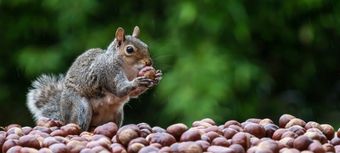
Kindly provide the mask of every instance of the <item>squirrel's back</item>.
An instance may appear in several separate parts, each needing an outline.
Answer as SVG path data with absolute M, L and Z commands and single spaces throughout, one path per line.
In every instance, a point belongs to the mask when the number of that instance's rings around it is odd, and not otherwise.
M 58 102 L 59 102 L 63 88 L 63 86 L 64 76 L 62 75 L 57 76 L 49 75 L 41 75 L 39 78 L 32 83 L 32 87 L 29 91 L 27 95 L 27 106 L 34 116 L 35 119 L 37 120 L 42 117 L 45 117 L 53 119 L 61 119 L 60 113 L 59 110 L 60 110 Z

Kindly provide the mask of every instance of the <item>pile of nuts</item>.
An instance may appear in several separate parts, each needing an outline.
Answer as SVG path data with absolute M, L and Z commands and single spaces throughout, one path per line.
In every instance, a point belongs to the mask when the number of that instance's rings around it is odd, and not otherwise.
M 126 125 L 119 128 L 112 122 L 96 127 L 92 132 L 81 131 L 78 125 L 72 123 L 64 125 L 60 122 L 47 119 L 39 120 L 36 127 L 22 127 L 16 124 L 10 125 L 0 130 L 0 148 L 2 152 L 15 153 L 22 152 L 33 153 L 37 152 L 42 153 L 79 153 L 104 152 L 122 153 L 126 152 L 133 153 L 179 152 L 198 153 L 202 152 L 223 153 L 296 153 L 300 152 L 307 153 L 313 153 L 340 152 L 340 131 L 335 131 L 331 125 L 327 124 L 322 124 L 312 121 L 307 122 L 288 114 L 281 115 L 277 126 L 271 119 L 259 119 L 251 118 L 241 123 L 235 120 L 230 120 L 221 125 L 217 125 L 213 120 L 208 118 L 193 122 L 191 128 L 181 123 L 173 124 L 166 128 L 162 128 L 157 126 L 152 127 L 146 123 L 132 124 Z

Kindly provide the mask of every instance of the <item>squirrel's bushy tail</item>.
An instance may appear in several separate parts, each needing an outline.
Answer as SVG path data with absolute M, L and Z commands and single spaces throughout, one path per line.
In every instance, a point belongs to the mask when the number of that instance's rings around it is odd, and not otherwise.
M 63 88 L 64 76 L 62 75 L 57 76 L 49 75 L 42 75 L 36 80 L 32 83 L 32 87 L 29 91 L 27 95 L 27 106 L 33 115 L 36 120 L 42 117 L 46 117 L 48 118 L 61 120 L 60 111 L 60 107 L 59 103 L 62 91 L 64 87 Z

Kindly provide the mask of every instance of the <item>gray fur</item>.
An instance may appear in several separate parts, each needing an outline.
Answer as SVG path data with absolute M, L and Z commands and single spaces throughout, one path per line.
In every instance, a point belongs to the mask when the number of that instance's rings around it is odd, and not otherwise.
M 150 59 L 147 45 L 137 38 L 130 36 L 125 36 L 125 41 L 118 44 L 115 39 L 106 50 L 98 49 L 90 49 L 77 58 L 67 72 L 65 77 L 61 76 L 57 77 L 53 76 L 43 75 L 32 83 L 32 88 L 27 95 L 27 105 L 36 120 L 42 117 L 45 117 L 60 120 L 68 123 L 72 122 L 78 124 L 83 130 L 87 130 L 91 126 L 97 126 L 106 122 L 111 121 L 115 122 L 120 126 L 123 119 L 123 106 L 131 97 L 136 97 L 144 92 L 153 85 L 151 80 L 145 77 L 137 77 L 138 70 L 143 66 L 143 62 Z M 124 56 L 124 48 L 127 45 L 132 45 L 137 49 L 136 53 L 131 57 Z

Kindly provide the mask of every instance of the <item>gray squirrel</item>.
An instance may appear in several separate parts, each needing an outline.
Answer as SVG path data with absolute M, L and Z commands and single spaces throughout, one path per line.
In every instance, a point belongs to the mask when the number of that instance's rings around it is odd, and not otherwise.
M 94 127 L 110 121 L 114 122 L 120 127 L 123 120 L 123 105 L 128 102 L 130 98 L 135 98 L 150 88 L 158 84 L 162 77 L 161 70 L 155 70 L 152 66 L 152 60 L 149 53 L 147 45 L 138 38 L 140 31 L 137 25 L 133 31 L 133 35 L 125 35 L 124 29 L 120 27 L 116 29 L 115 38 L 111 43 L 106 50 L 97 48 L 88 50 L 79 56 L 74 62 L 67 72 L 65 76 L 42 75 L 32 83 L 32 87 L 27 94 L 27 106 L 33 115 L 35 120 L 46 118 L 63 121 L 65 123 L 75 123 L 79 125 L 82 130 L 87 130 L 91 127 Z M 154 79 L 141 75 L 149 71 L 154 71 Z

